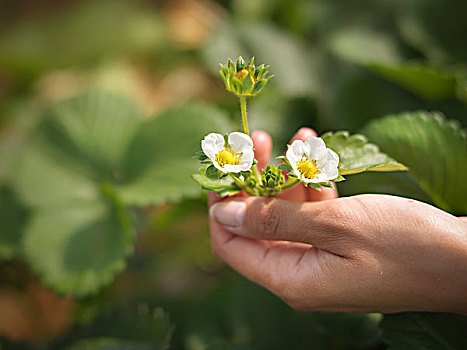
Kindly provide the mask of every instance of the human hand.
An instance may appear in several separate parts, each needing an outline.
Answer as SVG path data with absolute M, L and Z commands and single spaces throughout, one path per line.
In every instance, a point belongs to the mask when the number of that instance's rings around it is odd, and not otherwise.
M 221 199 L 210 193 L 211 235 L 213 251 L 224 261 L 246 277 L 272 291 L 295 309 L 302 310 L 361 312 L 442 311 L 467 313 L 467 221 L 455 217 L 429 205 L 414 200 L 384 195 L 363 195 L 337 199 L 335 191 L 319 192 L 298 186 L 274 199 L 241 196 Z M 253 136 L 259 166 L 264 166 L 270 158 L 271 140 L 265 133 L 258 133 Z M 302 134 L 312 133 L 311 129 L 302 129 L 297 137 L 308 138 Z

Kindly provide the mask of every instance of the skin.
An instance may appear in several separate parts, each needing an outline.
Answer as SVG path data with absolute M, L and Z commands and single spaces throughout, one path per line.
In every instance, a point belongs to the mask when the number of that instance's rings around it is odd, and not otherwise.
M 361 195 L 337 199 L 337 190 L 325 189 L 321 192 L 298 185 L 286 191 L 276 198 L 249 197 L 243 194 L 235 197 L 220 198 L 214 193 L 209 193 L 211 243 L 213 251 L 219 258 L 246 277 L 268 289 L 295 309 L 304 311 L 369 312 L 437 311 L 467 314 L 467 218 L 458 218 L 427 204 L 406 198 L 384 195 Z M 272 142 L 267 133 L 255 132 L 253 137 L 259 169 L 267 165 L 271 154 Z M 293 138 L 305 140 L 317 134 L 312 130 L 304 127 Z

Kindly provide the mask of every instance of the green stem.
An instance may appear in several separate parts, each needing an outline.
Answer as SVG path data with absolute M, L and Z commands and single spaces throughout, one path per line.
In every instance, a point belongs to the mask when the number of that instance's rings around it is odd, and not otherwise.
M 281 190 L 284 190 L 292 187 L 301 181 L 297 178 L 293 179 L 295 180 L 290 180 L 285 184 L 282 186 L 281 185 Z
M 240 107 L 241 111 L 242 121 L 243 130 L 245 134 L 249 135 L 248 123 L 247 114 L 247 97 L 245 96 L 240 96 Z M 253 174 L 257 182 L 259 182 L 259 173 L 255 164 L 252 167 Z
M 242 120 L 243 130 L 245 134 L 249 135 L 248 123 L 247 118 L 247 97 L 245 96 L 240 96 L 240 105 Z
M 246 185 L 246 184 L 234 175 L 231 173 L 228 174 L 233 178 L 233 179 L 238 186 L 246 192 L 251 195 L 255 195 L 253 191 L 249 188 Z

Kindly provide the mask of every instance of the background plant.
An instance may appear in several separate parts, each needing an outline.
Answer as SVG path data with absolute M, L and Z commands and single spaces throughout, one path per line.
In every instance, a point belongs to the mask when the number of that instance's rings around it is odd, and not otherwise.
M 467 115 L 466 42 L 459 33 L 466 33 L 464 1 L 390 0 L 381 2 L 305 0 L 159 1 L 86 1 L 60 2 L 46 0 L 38 7 L 27 1 L 3 1 L 0 13 L 0 324 L 1 348 L 161 348 L 170 343 L 172 348 L 195 349 L 381 349 L 384 341 L 393 349 L 465 349 L 465 317 L 452 315 L 419 313 L 385 316 L 380 330 L 381 315 L 295 313 L 265 291 L 240 278 L 215 259 L 209 249 L 204 198 L 197 184 L 188 178 L 198 165 L 190 156 L 199 146 L 199 140 L 210 131 L 226 132 L 238 128 L 237 101 L 225 93 L 217 74 L 218 63 L 229 57 L 256 57 L 257 62 L 268 62 L 275 77 L 249 107 L 251 130 L 264 129 L 273 135 L 275 145 L 285 145 L 299 126 L 310 125 L 321 134 L 332 129 L 363 133 L 384 152 L 411 168 L 409 173 L 362 174 L 338 185 L 341 196 L 366 192 L 395 194 L 422 200 L 457 215 L 466 215 L 467 186 L 462 180 L 467 161 L 465 126 Z M 59 299 L 54 292 L 73 294 Z

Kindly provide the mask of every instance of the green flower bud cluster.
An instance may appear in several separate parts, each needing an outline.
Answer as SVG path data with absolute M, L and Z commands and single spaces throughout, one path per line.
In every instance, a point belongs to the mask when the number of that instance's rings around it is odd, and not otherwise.
M 239 96 L 255 96 L 263 89 L 266 84 L 274 75 L 269 75 L 269 66 L 261 65 L 255 68 L 254 59 L 253 57 L 247 64 L 242 57 L 238 57 L 236 64 L 229 58 L 227 65 L 220 64 L 221 69 L 220 73 L 224 81 L 227 90 Z
M 266 196 L 273 196 L 280 192 L 282 183 L 284 183 L 285 179 L 280 169 L 275 167 L 274 165 L 269 165 L 264 169 L 262 170 L 261 177 L 261 184 L 260 186 Z

